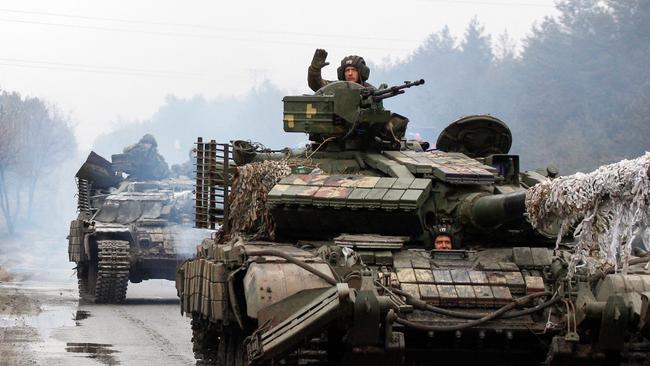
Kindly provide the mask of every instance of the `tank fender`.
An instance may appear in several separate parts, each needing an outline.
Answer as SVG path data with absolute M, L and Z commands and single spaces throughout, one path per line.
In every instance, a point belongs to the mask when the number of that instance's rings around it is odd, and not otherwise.
M 246 304 L 246 312 L 249 317 L 257 319 L 259 311 L 284 299 L 302 290 L 332 287 L 325 280 L 292 263 L 282 262 L 272 262 L 254 262 L 250 264 L 243 280 L 244 284 Z M 324 273 L 334 276 L 329 266 L 325 263 L 310 263 L 310 266 Z
M 94 227 L 93 234 L 97 237 L 107 236 L 113 239 L 117 237 L 123 238 L 123 240 L 127 240 L 131 243 L 133 243 L 135 238 L 132 229 L 128 226 L 118 225 L 114 226 L 110 225 L 103 225 L 95 223 Z
M 602 316 L 603 322 L 609 321 L 614 315 L 608 314 L 608 310 L 614 313 L 620 312 L 619 308 L 624 308 L 625 316 L 624 320 L 629 323 L 625 326 L 630 326 L 647 331 L 650 323 L 650 305 L 648 300 L 650 297 L 650 275 L 630 274 L 609 274 L 598 284 L 594 301 L 586 307 L 587 312 L 587 316 L 594 317 Z M 613 324 L 608 324 L 609 328 L 613 327 Z M 617 315 L 615 321 L 622 315 Z
M 608 298 L 613 295 L 628 293 L 641 293 L 650 291 L 650 275 L 630 274 L 626 275 L 622 274 L 609 274 L 599 283 L 596 289 L 596 297 L 597 301 L 607 301 Z

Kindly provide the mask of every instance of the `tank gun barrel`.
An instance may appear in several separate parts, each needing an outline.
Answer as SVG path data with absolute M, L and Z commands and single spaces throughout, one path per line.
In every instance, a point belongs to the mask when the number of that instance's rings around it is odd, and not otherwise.
M 510 221 L 520 220 L 524 218 L 525 208 L 525 201 L 526 191 L 519 191 L 510 193 L 493 195 L 473 194 L 467 197 L 464 204 L 461 209 L 461 215 L 463 219 L 470 222 L 473 226 L 481 228 L 493 228 Z

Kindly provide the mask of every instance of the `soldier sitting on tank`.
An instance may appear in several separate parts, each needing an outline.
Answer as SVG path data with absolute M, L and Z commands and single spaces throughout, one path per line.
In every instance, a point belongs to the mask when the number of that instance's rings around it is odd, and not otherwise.
M 434 240 L 434 248 L 437 250 L 451 250 L 452 248 L 452 237 L 449 231 L 445 228 L 441 228 L 437 233 L 437 234 Z
M 128 174 L 131 180 L 156 180 L 166 178 L 170 176 L 170 171 L 168 166 L 164 159 L 157 151 L 157 143 L 154 137 L 150 134 L 145 134 L 138 143 L 129 146 L 123 149 L 123 153 L 120 158 L 121 162 L 119 169 Z M 115 158 L 120 156 L 114 155 L 113 160 L 115 165 Z
M 370 70 L 362 56 L 351 55 L 345 57 L 341 60 L 341 64 L 337 69 L 338 81 L 348 81 L 357 83 L 365 87 L 375 89 L 372 85 L 366 82 L 369 78 Z M 321 73 L 321 69 L 330 64 L 326 60 L 328 54 L 326 50 L 322 49 L 317 49 L 314 54 L 311 64 L 308 69 L 308 85 L 314 92 L 332 82 L 332 81 L 322 79 Z

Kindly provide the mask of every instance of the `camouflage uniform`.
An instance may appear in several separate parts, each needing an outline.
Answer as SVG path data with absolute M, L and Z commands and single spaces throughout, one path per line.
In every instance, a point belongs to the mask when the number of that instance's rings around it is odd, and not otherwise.
M 158 180 L 170 177 L 170 171 L 168 166 L 163 157 L 157 151 L 157 142 L 151 134 L 147 134 L 142 137 L 138 143 L 129 146 L 123 149 L 123 154 L 129 162 L 128 168 L 123 171 L 129 175 L 130 180 Z
M 312 62 L 308 69 L 308 86 L 314 91 L 316 91 L 328 84 L 332 82 L 332 81 L 322 79 L 321 70 L 324 66 L 330 65 L 325 60 L 327 56 L 327 52 L 322 49 L 316 49 Z M 345 77 L 344 73 L 346 67 L 351 66 L 355 67 L 358 71 L 361 82 L 360 84 L 365 87 L 374 88 L 372 85 L 366 82 L 369 77 L 370 71 L 363 58 L 359 56 L 351 55 L 342 59 L 341 64 L 337 69 L 338 81 L 345 81 Z

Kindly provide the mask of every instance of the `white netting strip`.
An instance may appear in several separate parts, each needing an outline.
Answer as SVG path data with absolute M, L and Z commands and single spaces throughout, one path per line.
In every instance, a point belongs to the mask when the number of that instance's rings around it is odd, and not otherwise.
M 631 240 L 641 229 L 649 224 L 650 210 L 650 151 L 633 160 L 625 160 L 612 164 L 603 166 L 588 174 L 580 173 L 543 182 L 529 189 L 526 196 L 526 206 L 530 221 L 534 228 L 544 228 L 559 222 L 561 227 L 557 243 L 575 225 L 574 235 L 576 242 L 569 267 L 569 276 L 573 275 L 577 267 L 586 265 L 591 272 L 606 267 L 613 267 L 615 271 L 626 272 L 631 248 Z

